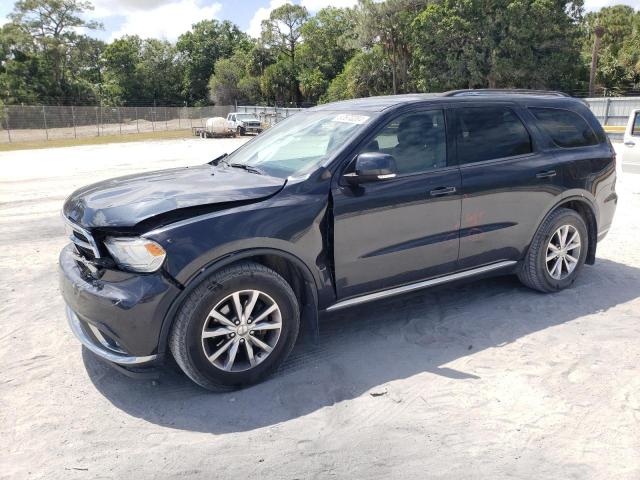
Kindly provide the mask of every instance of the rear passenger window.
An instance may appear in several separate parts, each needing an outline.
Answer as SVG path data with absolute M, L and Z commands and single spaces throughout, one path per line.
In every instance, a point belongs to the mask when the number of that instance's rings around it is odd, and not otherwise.
M 569 110 L 549 108 L 530 108 L 531 113 L 535 116 L 540 126 L 552 139 L 558 147 L 569 148 L 596 145 L 598 140 L 593 130 L 581 116 Z
M 631 134 L 634 136 L 640 136 L 640 113 L 636 113 L 633 125 L 632 126 L 632 130 Z
M 522 122 L 512 110 L 506 107 L 466 107 L 458 110 L 457 121 L 457 142 L 458 160 L 460 164 L 471 163 L 526 154 L 532 151 L 530 135 Z

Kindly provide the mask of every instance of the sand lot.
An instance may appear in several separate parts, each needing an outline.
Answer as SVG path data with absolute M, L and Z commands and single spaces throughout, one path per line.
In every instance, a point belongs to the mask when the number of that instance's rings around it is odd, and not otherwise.
M 57 254 L 66 242 L 59 213 L 63 200 L 73 189 L 100 179 L 145 170 L 202 163 L 244 141 L 191 139 L 0 153 L 0 478 L 27 479 L 275 478 L 280 479 L 336 478 L 573 479 L 639 479 L 640 467 L 640 175 L 624 174 L 618 188 L 620 199 L 615 223 L 607 238 L 599 246 L 596 266 L 587 266 L 573 288 L 554 295 L 538 294 L 505 277 L 422 292 L 337 313 L 322 322 L 320 343 L 299 345 L 279 374 L 261 385 L 229 394 L 211 394 L 197 387 L 170 365 L 157 381 L 129 379 L 84 351 L 68 329 L 57 284 Z

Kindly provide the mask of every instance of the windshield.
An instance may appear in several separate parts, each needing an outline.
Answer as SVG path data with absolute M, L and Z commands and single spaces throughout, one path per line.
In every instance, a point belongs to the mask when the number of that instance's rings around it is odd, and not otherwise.
M 256 115 L 252 114 L 236 114 L 237 119 L 242 120 L 258 120 L 258 118 Z
M 306 174 L 316 168 L 369 121 L 371 113 L 363 112 L 323 111 L 302 111 L 279 123 L 234 152 L 224 160 L 231 164 L 252 166 L 269 175 L 284 178 L 290 176 Z

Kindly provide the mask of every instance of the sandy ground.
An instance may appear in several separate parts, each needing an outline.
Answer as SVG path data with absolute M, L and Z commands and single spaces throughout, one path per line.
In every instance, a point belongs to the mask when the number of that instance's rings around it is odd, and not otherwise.
M 107 478 L 298 478 L 613 479 L 640 479 L 640 246 L 640 175 L 625 174 L 619 186 L 620 201 L 614 227 L 599 248 L 597 265 L 586 267 L 573 288 L 555 295 L 542 295 L 524 288 L 512 276 L 426 291 L 342 312 L 323 321 L 319 345 L 301 344 L 277 376 L 258 386 L 228 394 L 211 394 L 198 388 L 170 366 L 158 381 L 129 379 L 84 351 L 67 327 L 57 283 L 57 254 L 65 243 L 59 211 L 63 199 L 76 187 L 107 177 L 145 170 L 201 163 L 243 141 L 199 139 L 0 153 L 0 478 L 86 479 Z

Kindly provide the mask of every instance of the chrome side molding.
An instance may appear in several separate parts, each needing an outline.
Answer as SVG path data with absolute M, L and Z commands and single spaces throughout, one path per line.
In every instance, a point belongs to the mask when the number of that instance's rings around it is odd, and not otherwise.
M 325 309 L 328 311 L 333 311 L 397 295 L 462 279 L 516 265 L 518 261 L 503 261 L 472 269 L 443 276 L 386 290 L 348 299 L 336 303 Z

